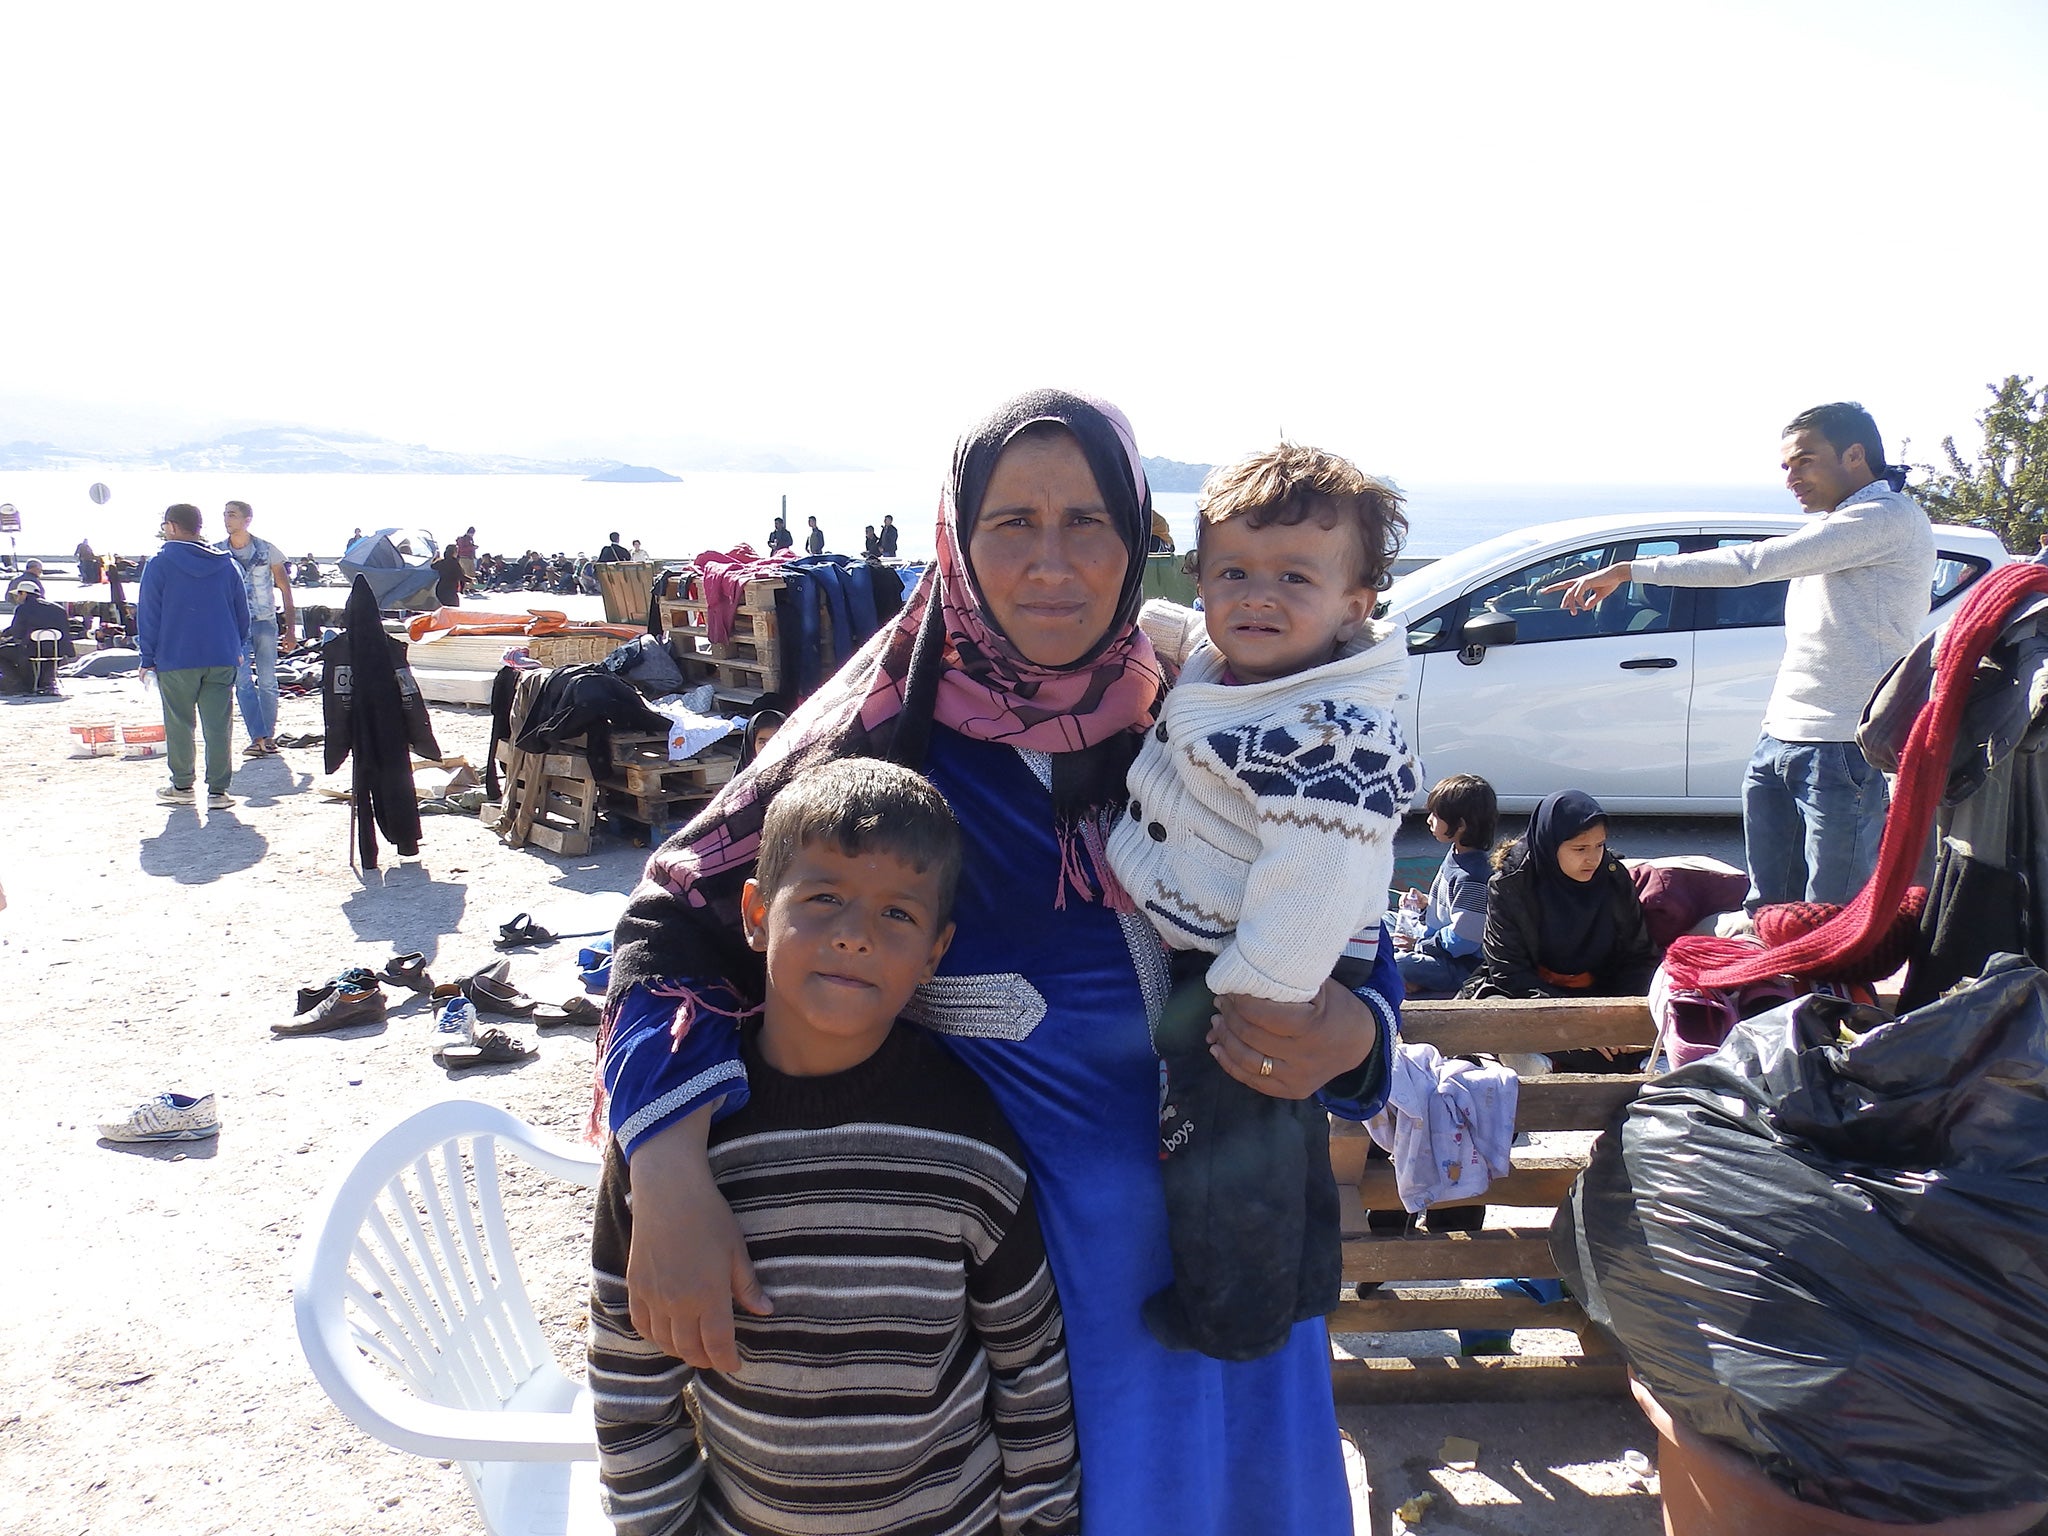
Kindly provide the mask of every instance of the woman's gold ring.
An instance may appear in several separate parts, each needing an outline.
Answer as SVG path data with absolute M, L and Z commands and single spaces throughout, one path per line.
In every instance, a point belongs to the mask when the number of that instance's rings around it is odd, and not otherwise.
M 1262 1057 L 1259 1073 L 1260 1077 L 1268 1077 L 1272 1074 L 1274 1063 L 1271 1057 Z

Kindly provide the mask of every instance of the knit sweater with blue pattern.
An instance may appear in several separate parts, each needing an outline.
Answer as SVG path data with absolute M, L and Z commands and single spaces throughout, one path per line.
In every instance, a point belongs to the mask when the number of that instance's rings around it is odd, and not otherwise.
M 1171 947 L 1218 954 L 1206 977 L 1211 990 L 1299 1003 L 1314 997 L 1353 936 L 1376 927 L 1385 909 L 1399 823 L 1418 790 L 1420 770 L 1394 712 L 1411 675 L 1404 631 L 1376 622 L 1322 666 L 1263 683 L 1226 684 L 1224 657 L 1207 642 L 1194 648 L 1128 775 L 1130 807 L 1107 844 L 1118 879 Z

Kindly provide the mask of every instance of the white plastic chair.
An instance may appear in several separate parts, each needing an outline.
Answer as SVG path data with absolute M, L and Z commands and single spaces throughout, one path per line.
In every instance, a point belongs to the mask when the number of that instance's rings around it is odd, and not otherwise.
M 61 631 L 53 629 L 38 629 L 30 632 L 31 656 L 35 689 L 38 694 L 55 691 L 59 658 L 59 644 L 63 637 Z
M 519 1275 L 504 1219 L 497 1162 L 501 1147 L 554 1176 L 595 1187 L 601 1167 L 595 1153 L 543 1135 L 500 1107 L 457 1099 L 431 1105 L 384 1130 L 323 1195 L 311 1214 L 294 1299 L 299 1336 L 312 1371 L 338 1408 L 361 1429 L 399 1450 L 461 1462 L 487 1529 L 496 1536 L 612 1535 L 599 1503 L 590 1397 L 554 1365 Z

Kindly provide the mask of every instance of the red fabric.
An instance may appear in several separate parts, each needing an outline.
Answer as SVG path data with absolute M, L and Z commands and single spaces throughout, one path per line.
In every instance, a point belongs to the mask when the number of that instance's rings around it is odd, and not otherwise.
M 1858 983 L 1875 983 L 1892 975 L 1909 961 L 1929 893 L 1925 887 L 1909 887 L 1897 913 L 1871 952 L 1849 967 L 1808 968 L 1803 974 L 1812 981 Z M 1834 920 L 1844 909 L 1833 904 L 1800 902 L 1767 906 L 1756 912 L 1755 921 L 1756 935 L 1769 949 L 1786 945 Z
M 1652 860 L 1630 866 L 1630 873 L 1644 910 L 1645 923 L 1654 948 L 1662 952 L 1707 916 L 1740 908 L 1748 889 L 1748 876 L 1739 872 L 1664 865 Z
M 1753 958 L 1702 970 L 1701 983 L 1710 988 L 1733 988 L 1774 975 L 1866 974 L 1893 929 L 1926 840 L 1936 804 L 1947 778 L 1955 738 L 1977 665 L 2000 635 L 2012 609 L 2034 595 L 2048 593 L 2048 567 L 2016 562 L 1995 570 L 1976 583 L 1937 644 L 1935 674 L 1928 701 L 1917 714 L 1901 756 L 1901 767 L 1874 874 L 1845 910 L 1821 926 Z M 1675 953 L 1699 941 L 1683 939 L 1672 946 Z
M 740 544 L 727 551 L 703 551 L 696 557 L 707 613 L 708 640 L 722 644 L 730 640 L 747 581 L 780 575 L 782 562 L 778 560 L 758 560 L 750 545 Z

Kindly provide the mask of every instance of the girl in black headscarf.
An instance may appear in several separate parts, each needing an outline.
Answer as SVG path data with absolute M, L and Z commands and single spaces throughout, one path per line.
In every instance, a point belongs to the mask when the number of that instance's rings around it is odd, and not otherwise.
M 1495 872 L 1490 881 L 1481 967 L 1460 995 L 1469 998 L 1516 998 L 1645 995 L 1656 963 L 1639 898 L 1624 866 L 1606 847 L 1606 813 L 1595 799 L 1582 791 L 1566 790 L 1547 797 L 1538 807 L 1523 838 L 1504 845 L 1495 857 Z

